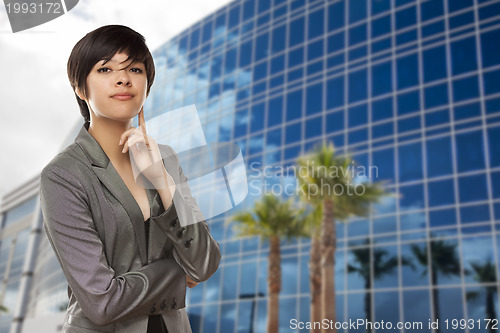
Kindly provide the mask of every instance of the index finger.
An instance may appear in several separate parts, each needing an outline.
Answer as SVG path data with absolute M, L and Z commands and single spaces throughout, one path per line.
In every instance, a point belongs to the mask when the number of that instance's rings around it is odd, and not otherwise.
M 143 108 L 142 107 L 140 113 L 139 111 L 138 120 L 139 126 L 142 130 L 143 134 L 145 138 L 147 148 L 148 146 L 149 148 L 149 143 L 148 138 L 146 132 L 146 127 L 145 123 L 144 116 Z

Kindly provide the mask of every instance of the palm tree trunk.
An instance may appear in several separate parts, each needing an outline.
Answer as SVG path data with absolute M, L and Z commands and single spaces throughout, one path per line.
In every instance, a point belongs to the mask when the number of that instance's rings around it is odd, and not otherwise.
M 493 333 L 497 331 L 496 327 L 494 330 L 494 328 L 493 321 L 496 320 L 496 315 L 494 301 L 494 292 L 487 290 L 491 288 L 492 287 L 488 287 L 487 289 L 486 300 L 486 318 L 492 320 L 489 324 L 488 329 L 489 333 Z
M 432 268 L 431 281 L 432 287 L 432 298 L 434 310 L 434 321 L 438 321 L 440 316 L 439 313 L 439 296 L 437 286 L 437 269 L 433 264 Z M 439 324 L 435 330 L 435 333 L 440 333 Z
M 312 240 L 310 254 L 310 260 L 309 264 L 310 272 L 310 287 L 311 299 L 310 318 L 311 322 L 321 322 L 321 237 L 318 235 L 313 235 Z M 321 333 L 321 328 L 315 328 L 315 325 L 312 325 L 311 333 Z
M 336 240 L 336 234 L 333 209 L 333 200 L 329 198 L 326 198 L 323 203 L 322 239 L 321 249 L 322 253 L 322 288 L 322 320 L 327 319 L 335 324 L 336 321 L 336 306 L 335 291 L 334 272 L 335 262 Z M 322 329 L 322 333 L 336 333 L 335 325 L 328 325 L 328 327 Z
M 281 265 L 280 244 L 280 240 L 278 236 L 270 236 L 270 249 L 268 265 L 268 293 L 269 291 L 268 312 L 267 333 L 278 333 L 279 329 L 279 295 L 281 288 Z
M 364 298 L 365 304 L 365 317 L 367 321 L 371 323 L 372 322 L 371 307 L 371 279 L 369 274 L 366 278 L 365 285 L 365 300 Z M 366 328 L 366 332 L 369 333 L 373 332 L 373 327 L 367 325 Z

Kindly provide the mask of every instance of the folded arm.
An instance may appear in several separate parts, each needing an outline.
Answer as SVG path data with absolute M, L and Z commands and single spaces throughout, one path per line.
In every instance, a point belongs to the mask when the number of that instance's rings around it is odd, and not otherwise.
M 161 201 L 169 204 L 168 209 L 158 216 L 151 217 L 165 233 L 174 245 L 173 253 L 174 257 L 191 279 L 196 282 L 201 282 L 206 280 L 216 272 L 220 263 L 221 255 L 219 245 L 212 237 L 207 224 L 195 200 L 191 195 L 187 178 L 184 174 L 178 160 L 177 156 L 169 146 L 168 156 L 175 156 L 175 161 L 178 166 L 178 180 L 172 201 L 168 195 L 163 194 L 162 190 L 158 190 Z

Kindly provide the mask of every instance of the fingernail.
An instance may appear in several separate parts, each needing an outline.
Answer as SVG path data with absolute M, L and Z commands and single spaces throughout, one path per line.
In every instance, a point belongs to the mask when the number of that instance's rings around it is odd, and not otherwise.
M 122 143 L 122 139 L 120 139 L 119 144 L 120 146 Z

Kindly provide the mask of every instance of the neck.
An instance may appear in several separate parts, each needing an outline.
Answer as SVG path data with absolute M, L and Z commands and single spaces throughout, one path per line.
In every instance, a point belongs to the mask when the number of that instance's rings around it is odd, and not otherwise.
M 98 120 L 92 119 L 89 126 L 88 131 L 100 145 L 108 157 L 112 161 L 121 161 L 129 159 L 129 153 L 122 153 L 123 145 L 119 145 L 119 141 L 122 134 L 131 127 L 131 120 L 127 122 L 122 122 L 103 118 Z

